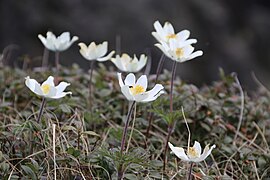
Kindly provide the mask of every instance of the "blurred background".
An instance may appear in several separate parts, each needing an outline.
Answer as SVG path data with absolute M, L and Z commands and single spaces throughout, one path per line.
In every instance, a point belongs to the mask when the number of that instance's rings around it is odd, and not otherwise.
M 6 63 L 12 66 L 20 66 L 23 60 L 29 60 L 38 67 L 41 63 L 44 47 L 37 37 L 39 33 L 45 36 L 47 31 L 51 30 L 57 35 L 67 30 L 73 35 L 79 36 L 79 40 L 70 48 L 61 54 L 60 63 L 68 66 L 75 62 L 84 67 L 88 67 L 88 62 L 80 55 L 77 43 L 84 42 L 88 44 L 93 41 L 100 43 L 106 40 L 109 44 L 109 50 L 115 49 L 117 42 L 120 42 L 121 52 L 126 52 L 131 55 L 144 53 L 151 54 L 152 60 L 152 70 L 153 74 L 162 53 L 154 45 L 156 41 L 151 34 L 154 21 L 159 20 L 163 26 L 165 21 L 171 22 L 177 32 L 184 29 L 190 30 L 192 38 L 198 39 L 195 49 L 205 51 L 203 56 L 178 65 L 178 74 L 184 81 L 198 85 L 209 84 L 214 80 L 219 79 L 219 67 L 223 68 L 226 73 L 236 72 L 242 85 L 246 89 L 256 89 L 256 84 L 251 75 L 252 71 L 256 76 L 266 87 L 270 88 L 270 44 L 270 2 L 266 0 L 187 0 L 114 0 L 45 0 L 41 1 L 33 0 L 0 0 L 0 16 L 1 20 L 0 31 L 0 52 L 3 52 Z M 166 69 L 171 69 L 172 60 L 167 59 L 165 65 Z M 53 53 L 50 53 L 50 62 L 52 63 L 54 58 Z

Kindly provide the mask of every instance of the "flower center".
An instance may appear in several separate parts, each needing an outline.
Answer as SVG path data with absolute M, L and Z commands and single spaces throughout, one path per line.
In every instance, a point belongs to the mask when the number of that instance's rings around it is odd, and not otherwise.
M 176 34 L 170 34 L 165 37 L 169 40 L 170 39 L 175 39 L 177 37 Z
M 43 84 L 41 87 L 42 90 L 44 94 L 48 94 L 50 90 L 51 86 L 48 84 Z
M 130 89 L 133 95 L 135 95 L 145 92 L 145 91 L 144 87 L 140 85 L 137 85 L 130 88 Z
M 175 52 L 177 57 L 179 58 L 183 57 L 184 53 L 183 49 L 181 48 L 176 48 L 176 51 Z
M 194 147 L 189 147 L 187 154 L 188 156 L 192 158 L 196 158 L 199 157 L 198 151 L 197 153 Z

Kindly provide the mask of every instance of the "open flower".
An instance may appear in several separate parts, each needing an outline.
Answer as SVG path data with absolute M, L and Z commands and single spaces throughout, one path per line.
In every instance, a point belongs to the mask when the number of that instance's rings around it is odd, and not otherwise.
M 177 33 L 176 34 L 173 27 L 170 22 L 165 22 L 164 26 L 162 27 L 159 21 L 155 21 L 154 26 L 156 32 L 152 32 L 152 34 L 160 43 L 164 42 L 165 43 L 169 43 L 170 40 L 174 39 L 181 42 L 185 42 L 187 44 L 192 44 L 197 42 L 197 40 L 195 39 L 188 39 L 188 38 L 190 35 L 190 31 L 186 30 L 183 30 Z
M 135 54 L 133 58 L 131 58 L 128 54 L 124 53 L 121 57 L 118 55 L 117 54 L 115 58 L 111 58 L 111 60 L 117 67 L 119 69 L 124 72 L 137 72 L 139 71 L 146 65 L 147 61 L 147 57 L 143 54 L 141 55 L 139 61 Z
M 121 88 L 121 90 L 124 95 L 129 101 L 144 102 L 148 102 L 153 101 L 162 94 L 164 93 L 163 89 L 165 88 L 160 84 L 156 84 L 152 90 L 148 91 L 146 91 L 147 87 L 148 84 L 146 75 L 142 75 L 135 83 L 136 79 L 135 76 L 133 73 L 129 73 L 123 82 L 121 75 L 121 73 L 118 73 L 118 76 L 119 84 Z
M 41 85 L 34 79 L 30 79 L 29 75 L 28 77 L 27 75 L 25 82 L 26 86 L 33 92 L 38 95 L 47 98 L 58 99 L 63 97 L 67 95 L 68 94 L 73 94 L 70 92 L 64 92 L 64 91 L 68 85 L 69 86 L 70 84 L 65 82 L 61 82 L 59 85 L 55 86 L 54 81 L 54 77 L 50 76 L 49 76 L 47 80 L 42 83 Z
M 71 40 L 70 35 L 70 33 L 68 32 L 63 32 L 60 36 L 56 37 L 52 32 L 48 31 L 46 35 L 47 36 L 46 38 L 39 34 L 38 37 L 46 48 L 52 51 L 58 52 L 63 51 L 64 51 L 70 47 L 74 42 L 78 40 L 78 38 L 77 36 L 73 36 Z
M 95 42 L 91 42 L 89 46 L 87 47 L 88 46 L 84 43 L 80 43 L 78 44 L 80 47 L 80 52 L 83 57 L 88 60 L 96 60 L 101 62 L 109 60 L 113 55 L 116 52 L 114 51 L 110 52 L 106 57 L 105 55 L 108 50 L 108 41 L 107 43 L 106 41 L 101 44 L 96 45 Z
M 199 142 L 195 141 L 194 145 L 193 147 L 189 147 L 186 154 L 183 148 L 181 147 L 177 147 L 173 146 L 170 142 L 168 143 L 170 148 L 175 155 L 179 158 L 184 161 L 199 162 L 203 161 L 204 160 L 210 155 L 212 150 L 217 146 L 214 145 L 213 144 L 209 150 L 209 145 L 207 145 L 204 149 L 202 155 L 201 152 L 201 146 Z
M 194 49 L 195 48 L 185 41 L 180 41 L 172 39 L 172 40 L 169 41 L 169 43 L 162 42 L 157 44 L 155 44 L 166 56 L 178 62 L 184 62 L 203 55 L 203 53 L 201 50 L 194 52 L 193 53 Z

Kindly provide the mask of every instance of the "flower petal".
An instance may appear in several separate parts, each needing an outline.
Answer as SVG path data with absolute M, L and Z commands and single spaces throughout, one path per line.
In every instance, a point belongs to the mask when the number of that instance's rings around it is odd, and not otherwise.
M 72 92 L 63 92 L 59 94 L 56 94 L 55 96 L 49 97 L 53 99 L 58 99 L 63 97 L 69 94 L 72 94 Z
M 124 81 L 125 83 L 125 85 L 132 86 L 136 85 L 135 84 L 135 75 L 133 73 L 129 73 L 126 77 Z
M 204 149 L 203 154 L 198 158 L 193 161 L 196 162 L 200 162 L 204 160 L 210 155 L 212 150 L 216 147 L 216 145 L 212 145 L 210 149 L 209 150 L 209 145 L 207 145 Z
M 170 148 L 175 155 L 179 158 L 184 161 L 190 161 L 188 157 L 185 153 L 183 148 L 179 147 L 174 147 L 169 141 L 168 143 Z
M 63 92 L 66 88 L 66 87 L 70 85 L 70 83 L 62 82 L 60 84 L 55 87 L 57 91 L 57 94 L 59 94 Z
M 142 75 L 137 81 L 135 85 L 135 86 L 138 85 L 142 86 L 144 89 L 146 91 L 148 83 L 147 76 L 146 75 Z
M 49 76 L 46 81 L 43 82 L 42 85 L 47 84 L 51 86 L 52 87 L 56 86 L 54 84 L 54 77 L 50 76 Z
M 129 101 L 134 101 L 135 99 L 133 95 L 131 94 L 130 89 L 128 85 L 125 85 L 121 87 L 121 91 L 124 95 Z
M 201 155 L 201 146 L 199 142 L 195 141 L 194 145 L 193 146 L 193 147 L 198 155 Z
M 177 39 L 180 41 L 185 41 L 187 38 L 188 40 L 188 38 L 190 35 L 190 31 L 188 30 L 183 30 L 178 33 L 177 34 Z
M 33 92 L 38 95 L 43 96 L 43 92 L 42 91 L 39 83 L 34 79 L 30 79 L 30 77 L 28 76 L 24 79 L 26 79 L 25 82 L 26 86 Z
M 97 61 L 101 62 L 106 61 L 110 59 L 111 59 L 115 52 L 116 51 L 114 51 L 110 52 L 107 56 L 101 58 L 97 58 Z
M 122 85 L 123 87 L 124 85 L 122 78 L 121 73 L 117 73 L 119 84 L 122 89 Z
M 134 98 L 136 102 L 148 102 L 144 100 L 147 99 L 149 95 L 148 94 L 144 92 L 145 93 L 142 93 L 134 95 Z

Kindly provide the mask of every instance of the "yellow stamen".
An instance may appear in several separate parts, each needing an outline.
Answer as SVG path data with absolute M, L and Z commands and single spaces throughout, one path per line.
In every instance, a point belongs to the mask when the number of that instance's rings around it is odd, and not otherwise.
M 177 37 L 176 34 L 170 34 L 165 37 L 168 39 L 175 39 Z
M 51 86 L 47 84 L 45 84 L 41 86 L 41 88 L 44 94 L 48 94 L 50 90 Z
M 183 49 L 181 48 L 176 48 L 176 51 L 175 52 L 177 57 L 179 58 L 183 57 L 184 53 Z
M 136 85 L 134 88 L 134 86 L 130 88 L 131 91 L 133 95 L 135 95 L 145 92 L 145 91 L 144 87 L 140 85 Z
M 187 154 L 189 157 L 194 158 L 199 157 L 198 151 L 197 153 L 194 147 L 189 147 Z

